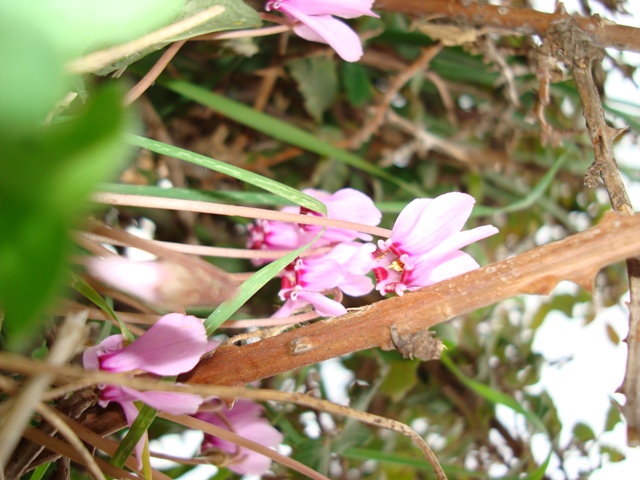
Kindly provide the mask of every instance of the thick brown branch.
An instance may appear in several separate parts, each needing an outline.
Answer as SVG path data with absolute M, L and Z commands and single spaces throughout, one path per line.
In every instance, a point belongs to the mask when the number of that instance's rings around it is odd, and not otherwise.
M 193 371 L 181 377 L 180 381 L 221 385 L 241 385 L 300 367 L 361 350 L 378 347 L 385 349 L 393 349 L 389 329 L 395 324 L 400 333 L 407 334 L 418 332 L 462 314 L 522 294 L 548 294 L 560 280 L 571 280 L 591 290 L 595 274 L 604 266 L 640 254 L 640 217 L 625 217 L 611 215 L 597 226 L 557 242 L 539 247 L 515 257 L 403 296 L 387 299 L 340 317 L 319 322 L 252 344 L 241 346 L 228 345 L 219 347 L 212 357 L 203 359 Z
M 549 28 L 560 20 L 568 17 L 556 13 L 548 14 L 529 9 L 490 5 L 469 0 L 379 0 L 375 2 L 374 9 L 385 10 L 429 17 L 441 17 L 450 20 L 456 24 L 472 27 L 479 27 L 492 31 L 503 33 L 512 33 L 524 35 L 536 34 L 544 37 Z M 601 47 L 613 47 L 621 50 L 640 51 L 640 31 L 636 28 L 616 24 L 597 17 L 587 18 L 575 16 L 575 18 L 580 29 L 593 41 L 594 45 Z

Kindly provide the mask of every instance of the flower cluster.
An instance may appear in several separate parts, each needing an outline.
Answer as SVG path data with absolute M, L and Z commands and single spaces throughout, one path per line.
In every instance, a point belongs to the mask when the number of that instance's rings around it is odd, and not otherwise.
M 164 316 L 135 341 L 125 346 L 123 335 L 114 335 L 106 338 L 98 345 L 88 348 L 83 355 L 83 363 L 86 370 L 101 370 L 114 373 L 140 371 L 158 375 L 177 375 L 191 370 L 198 362 L 203 354 L 214 349 L 219 343 L 209 342 L 202 322 L 195 317 L 175 313 Z M 281 442 L 282 436 L 261 414 L 263 410 L 261 406 L 248 400 L 238 400 L 232 410 L 224 408 L 225 414 L 211 412 L 211 403 L 221 403 L 211 399 L 204 402 L 200 396 L 186 393 L 157 391 L 140 391 L 121 385 L 100 385 L 100 395 L 99 404 L 104 407 L 113 401 L 120 404 L 129 425 L 133 424 L 139 412 L 134 402 L 140 401 L 162 412 L 193 415 L 200 419 L 233 431 L 266 446 L 273 447 Z M 271 460 L 263 455 L 244 449 L 239 449 L 234 445 L 206 434 L 201 449 L 204 453 L 211 454 L 215 448 L 226 454 L 224 464 L 237 473 L 247 473 L 262 474 L 270 468 Z M 135 453 L 140 463 L 145 437 L 135 446 Z
M 285 304 L 273 316 L 278 317 L 285 317 L 311 304 L 322 316 L 338 316 L 347 312 L 340 302 L 328 298 L 323 293 L 338 288 L 346 294 L 353 296 L 365 295 L 374 289 L 373 281 L 365 275 L 372 269 L 372 260 L 369 248 L 355 240 L 371 240 L 372 236 L 351 230 L 329 227 L 313 247 L 332 247 L 330 251 L 324 254 L 298 258 L 281 272 L 282 287 L 278 295 Z M 273 250 L 296 249 L 308 243 L 319 233 L 321 227 L 313 225 L 300 225 L 282 222 L 261 220 L 249 228 L 248 248 L 260 250 Z M 382 215 L 370 198 L 362 193 L 353 189 L 342 189 L 333 194 L 318 190 L 306 189 L 302 191 L 327 205 L 327 216 L 331 219 L 355 222 L 375 226 L 380 222 Z M 285 207 L 282 211 L 290 213 L 300 213 L 310 215 L 320 215 L 319 213 L 296 207 Z
M 489 225 L 461 231 L 471 213 L 475 200 L 470 195 L 455 192 L 442 195 L 434 199 L 415 199 L 399 215 L 389 238 L 374 243 L 359 243 L 354 240 L 371 240 L 370 236 L 339 228 L 328 228 L 316 245 L 333 247 L 327 254 L 295 259 L 281 274 L 282 286 L 279 295 L 284 304 L 273 316 L 280 317 L 289 316 L 295 311 L 310 305 L 322 316 L 335 316 L 343 314 L 347 311 L 339 302 L 328 298 L 322 293 L 338 288 L 347 295 L 360 296 L 369 293 L 374 286 L 367 274 L 373 272 L 377 284 L 375 288 L 383 295 L 392 292 L 400 295 L 442 281 L 478 268 L 478 263 L 469 255 L 459 250 L 471 243 L 497 233 L 498 229 Z M 343 220 L 374 226 L 380 222 L 381 215 L 371 200 L 362 193 L 345 188 L 332 195 L 318 190 L 303 190 L 327 205 L 328 218 Z M 296 249 L 311 240 L 321 227 L 302 226 L 279 222 L 261 221 L 250 229 L 248 247 L 256 249 Z M 292 206 L 286 211 L 295 211 Z

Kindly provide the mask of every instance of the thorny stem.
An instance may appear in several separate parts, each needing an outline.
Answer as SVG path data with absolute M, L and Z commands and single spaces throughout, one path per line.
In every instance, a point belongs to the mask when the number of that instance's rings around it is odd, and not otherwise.
M 608 192 L 613 210 L 620 215 L 633 216 L 634 212 L 614 155 L 613 142 L 617 136 L 627 129 L 614 129 L 606 123 L 600 98 L 592 74 L 592 63 L 601 60 L 602 55 L 576 26 L 572 20 L 554 27 L 545 41 L 560 46 L 572 71 L 576 85 L 583 107 L 583 113 L 592 142 L 595 159 L 585 175 L 585 185 L 592 188 L 597 187 L 599 177 Z M 622 410 L 627 422 L 627 444 L 633 447 L 640 445 L 640 258 L 628 258 L 626 261 L 630 292 L 629 313 L 628 353 L 625 376 L 620 390 L 625 394 L 626 402 Z
M 557 13 L 549 14 L 530 9 L 491 5 L 487 3 L 473 0 L 379 0 L 375 2 L 374 9 L 398 12 L 447 21 L 458 26 L 467 26 L 471 28 L 482 28 L 492 32 L 526 35 L 536 34 L 542 36 L 555 24 L 564 19 L 575 18 L 578 27 L 597 47 L 611 47 L 621 50 L 640 52 L 640 35 L 637 28 L 619 25 L 596 16 L 589 18 L 576 16 L 571 17 Z

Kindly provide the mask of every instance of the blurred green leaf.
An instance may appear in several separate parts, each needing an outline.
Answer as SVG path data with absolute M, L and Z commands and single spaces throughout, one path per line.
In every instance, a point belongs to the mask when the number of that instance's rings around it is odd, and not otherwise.
M 288 62 L 287 65 L 293 78 L 296 80 L 299 90 L 303 97 L 306 110 L 318 123 L 321 123 L 323 113 L 333 104 L 338 92 L 338 81 L 335 62 L 328 58 L 315 56 L 314 57 L 299 59 Z
M 411 361 L 402 359 L 396 360 L 388 360 L 385 362 L 389 370 L 380 387 L 380 391 L 390 396 L 393 402 L 398 402 L 402 400 L 408 391 L 416 385 L 417 379 L 416 370 L 419 364 L 419 361 Z
M 371 100 L 372 94 L 372 85 L 368 75 L 368 70 L 362 65 L 358 63 L 354 63 L 344 62 L 341 66 L 342 80 L 347 98 L 350 104 L 355 107 L 362 107 Z
M 6 157 L 0 164 L 0 298 L 6 312 L 3 331 L 7 337 L 7 348 L 16 349 L 26 347 L 25 342 L 39 332 L 38 314 L 53 294 L 61 278 L 67 250 L 67 235 L 78 215 L 88 208 L 84 201 L 96 184 L 116 172 L 126 157 L 126 148 L 119 138 L 128 125 L 121 108 L 119 91 L 109 88 L 97 93 L 88 105 L 83 115 L 69 122 L 23 136 L 12 136 L 0 130 L 0 148 Z
M 601 455 L 607 455 L 610 462 L 615 463 L 623 461 L 626 457 L 624 453 L 616 447 L 608 445 L 600 445 L 600 451 Z
M 224 7 L 224 12 L 202 23 L 191 29 L 169 38 L 162 42 L 128 56 L 108 67 L 100 70 L 98 74 L 105 75 L 113 71 L 121 69 L 131 64 L 149 54 L 160 49 L 173 42 L 186 39 L 205 34 L 228 30 L 258 28 L 262 23 L 258 13 L 247 5 L 241 0 L 186 0 L 184 7 L 175 21 L 186 19 L 206 9 L 216 5 Z
M 611 404 L 607 413 L 604 430 L 607 432 L 612 431 L 618 423 L 622 420 L 620 411 L 618 406 L 615 402 L 611 402 Z
M 572 430 L 574 437 L 583 443 L 593 440 L 597 437 L 596 436 L 591 427 L 586 424 L 581 422 L 575 424 Z
M 227 30 L 257 28 L 261 26 L 262 22 L 257 12 L 241 0 L 186 0 L 180 18 L 187 18 L 214 5 L 219 5 L 224 7 L 224 13 L 184 33 L 170 39 L 171 42 L 209 33 Z

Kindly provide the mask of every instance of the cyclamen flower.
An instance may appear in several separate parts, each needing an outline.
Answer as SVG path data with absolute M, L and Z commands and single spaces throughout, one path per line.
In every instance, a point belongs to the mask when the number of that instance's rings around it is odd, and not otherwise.
M 366 275 L 371 269 L 372 264 L 369 246 L 354 242 L 345 242 L 338 245 L 325 255 L 302 258 L 298 258 L 281 273 L 282 287 L 279 293 L 280 298 L 286 303 L 272 316 L 278 318 L 290 316 L 295 311 L 311 304 L 321 316 L 338 316 L 346 313 L 345 307 L 340 303 L 325 296 L 323 292 L 339 287 L 344 293 L 353 296 L 360 296 L 369 293 L 373 288 L 373 282 Z
M 141 370 L 158 375 L 177 375 L 193 369 L 202 355 L 211 349 L 208 343 L 205 328 L 200 320 L 195 317 L 178 314 L 170 314 L 164 316 L 142 335 L 126 347 L 122 335 L 109 336 L 98 345 L 87 349 L 83 355 L 83 367 L 88 370 L 102 370 L 110 372 L 125 372 Z M 140 392 L 126 386 L 112 385 L 101 385 L 99 404 L 104 407 L 111 401 L 117 402 L 121 405 L 129 425 L 133 423 L 139 412 L 134 402 L 139 400 L 158 410 L 174 414 L 195 414 L 203 401 L 200 396 L 185 393 L 154 391 Z M 140 460 L 144 441 L 143 437 L 135 448 L 136 455 Z
M 376 289 L 383 294 L 391 292 L 401 295 L 407 290 L 412 291 L 476 269 L 480 266 L 472 257 L 459 249 L 471 243 L 497 233 L 498 229 L 490 225 L 478 227 L 467 231 L 461 231 L 472 210 L 475 199 L 469 195 L 455 192 L 442 195 L 434 199 L 416 199 L 404 208 L 397 219 L 389 239 L 378 241 L 377 249 L 371 243 L 372 255 L 377 264 L 373 270 L 377 281 Z
M 247 399 L 238 399 L 230 410 L 221 401 L 213 399 L 208 401 L 209 410 L 200 411 L 194 417 L 233 432 L 245 438 L 268 447 L 275 447 L 283 441 L 283 435 L 271 425 L 263 415 L 265 409 L 260 405 Z M 248 474 L 261 475 L 269 470 L 271 463 L 271 459 L 263 455 L 206 433 L 200 448 L 202 455 L 210 455 L 223 454 L 224 460 L 218 464 L 226 467 L 240 475 Z
M 314 225 L 301 225 L 285 222 L 262 220 L 257 220 L 255 224 L 248 227 L 249 233 L 247 248 L 258 250 L 292 250 L 300 247 L 308 243 L 315 237 L 322 227 Z M 345 188 L 337 191 L 333 194 L 321 190 L 309 189 L 301 191 L 323 202 L 327 207 L 327 218 L 353 222 L 374 226 L 379 224 L 382 215 L 373 202 L 368 196 L 356 190 L 349 188 Z M 371 236 L 351 230 L 330 227 L 325 229 L 323 236 L 314 244 L 315 248 L 342 242 L 348 242 L 356 239 L 371 240 Z M 304 213 L 308 215 L 320 216 L 320 214 L 304 208 L 291 206 L 283 208 L 281 212 L 292 213 Z M 264 261 L 255 261 L 255 265 L 265 263 Z
M 271 0 L 266 3 L 265 9 L 269 11 L 273 10 L 282 12 L 292 21 L 301 22 L 293 28 L 295 33 L 306 40 L 328 44 L 345 60 L 349 62 L 354 62 L 359 60 L 363 53 L 362 47 L 359 37 L 349 26 L 331 15 L 349 19 L 365 15 L 378 18 L 376 14 L 371 11 L 373 0 Z

